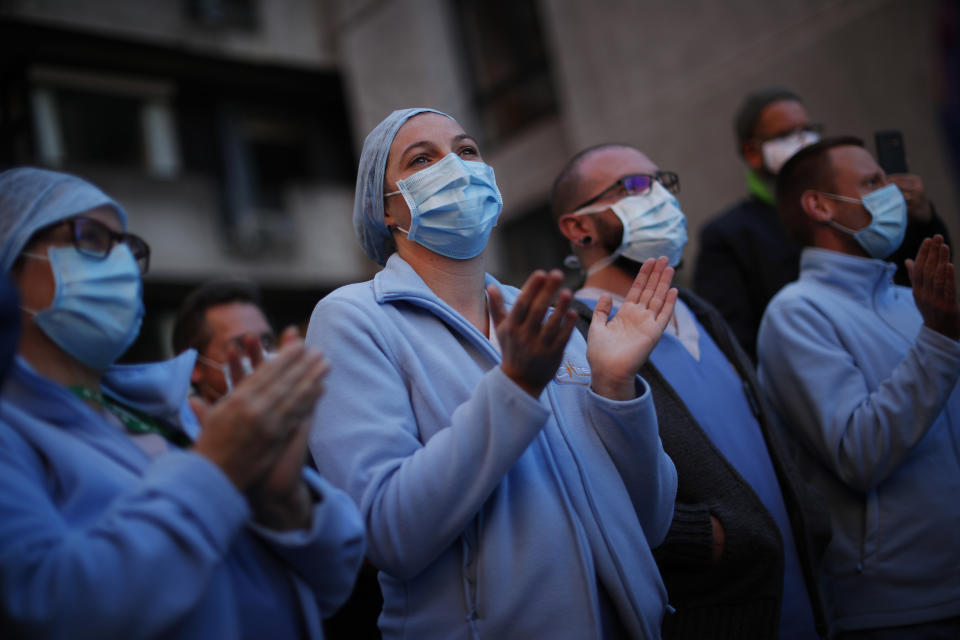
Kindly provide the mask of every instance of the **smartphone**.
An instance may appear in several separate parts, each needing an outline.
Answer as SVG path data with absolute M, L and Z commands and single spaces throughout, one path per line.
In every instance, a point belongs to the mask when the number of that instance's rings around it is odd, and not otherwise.
M 903 137 L 899 130 L 882 130 L 876 131 L 874 135 L 878 162 L 887 175 L 908 173 Z

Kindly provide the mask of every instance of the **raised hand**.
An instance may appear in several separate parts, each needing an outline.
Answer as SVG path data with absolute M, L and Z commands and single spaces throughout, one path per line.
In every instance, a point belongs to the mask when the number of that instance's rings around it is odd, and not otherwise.
M 892 174 L 888 176 L 888 180 L 896 184 L 902 193 L 906 202 L 908 215 L 913 219 L 925 223 L 930 221 L 932 216 L 932 208 L 926 195 L 924 185 L 921 177 L 913 174 Z
M 305 461 L 307 434 L 314 406 L 323 389 L 322 381 L 329 367 L 319 351 L 305 347 L 299 340 L 288 340 L 273 359 L 263 360 L 257 338 L 249 335 L 244 341 L 244 348 L 254 367 L 253 372 L 243 377 L 231 394 L 207 410 L 200 436 L 194 446 L 195 452 L 206 457 L 219 466 L 241 492 L 247 495 L 255 514 L 270 513 L 264 524 L 278 524 L 283 528 L 300 525 L 310 512 L 303 512 L 306 487 L 302 483 L 300 472 Z M 241 357 L 237 351 L 231 351 L 229 358 L 234 374 L 242 375 Z
M 537 270 L 528 278 L 509 313 L 505 311 L 502 295 L 497 287 L 491 285 L 487 289 L 495 328 L 502 352 L 501 370 L 512 380 L 536 399 L 555 374 L 561 362 L 564 348 L 575 325 L 576 314 L 568 308 L 572 298 L 571 291 L 561 287 L 563 276 L 559 270 L 554 270 L 549 273 Z M 554 301 L 554 310 L 544 323 L 544 317 Z
M 670 286 L 674 272 L 666 257 L 647 260 L 642 266 L 623 303 L 613 318 L 609 319 L 612 303 L 610 296 L 602 296 L 596 305 L 587 339 L 587 357 L 590 364 L 593 390 L 599 395 L 617 400 L 626 400 L 635 397 L 635 376 L 659 340 L 672 315 L 678 291 Z
M 960 339 L 960 303 L 957 298 L 954 268 L 950 261 L 950 249 L 940 234 L 924 239 L 918 252 L 916 260 L 906 260 L 906 264 L 911 281 L 915 303 L 927 327 L 955 340 Z

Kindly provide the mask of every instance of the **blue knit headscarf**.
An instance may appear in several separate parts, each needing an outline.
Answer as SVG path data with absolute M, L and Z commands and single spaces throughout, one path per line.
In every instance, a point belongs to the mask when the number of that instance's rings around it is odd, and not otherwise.
M 381 266 L 385 264 L 387 259 L 396 249 L 393 238 L 384 221 L 384 178 L 388 155 L 396 133 L 405 122 L 415 115 L 428 112 L 436 113 L 453 119 L 450 115 L 428 108 L 410 108 L 394 111 L 371 131 L 365 139 L 359 163 L 353 213 L 353 224 L 356 236 L 366 255 Z
M 110 206 L 115 210 L 124 229 L 128 226 L 126 213 L 116 202 L 96 187 L 82 179 L 72 175 L 43 169 L 25 167 L 8 170 L 0 173 L 0 272 L 7 274 L 32 236 L 39 230 L 60 221 L 104 205 Z

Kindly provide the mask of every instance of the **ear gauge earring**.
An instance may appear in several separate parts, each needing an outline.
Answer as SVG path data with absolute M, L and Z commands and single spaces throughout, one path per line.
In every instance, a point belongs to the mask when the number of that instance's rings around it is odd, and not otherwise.
M 593 240 L 591 236 L 587 235 L 582 238 L 578 243 L 582 246 L 588 246 L 592 244 Z

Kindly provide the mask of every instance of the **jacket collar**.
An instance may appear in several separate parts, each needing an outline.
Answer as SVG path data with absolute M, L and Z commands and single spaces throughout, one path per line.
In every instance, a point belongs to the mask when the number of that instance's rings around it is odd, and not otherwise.
M 127 365 L 113 365 L 104 373 L 101 383 L 102 393 L 126 405 L 141 411 L 183 431 L 194 439 L 198 433 L 199 427 L 186 401 L 190 378 L 196 356 L 196 351 L 189 350 L 172 359 L 154 363 Z M 70 390 L 38 373 L 22 357 L 17 356 L 10 376 L 17 381 L 20 393 L 29 397 L 16 398 L 30 403 L 29 411 L 38 417 L 54 423 L 70 422 L 78 407 L 88 408 Z
M 402 301 L 427 309 L 492 356 L 498 363 L 500 358 L 487 337 L 483 335 L 458 312 L 436 295 L 410 265 L 395 252 L 389 258 L 384 268 L 376 274 L 373 280 L 374 299 L 379 304 Z M 518 293 L 514 288 L 502 286 L 491 274 L 486 274 L 485 284 L 498 286 L 503 296 L 505 308 L 509 310 L 512 306 Z
M 893 275 L 896 270 L 896 265 L 882 260 L 857 256 L 815 247 L 805 247 L 801 253 L 800 270 L 800 279 L 811 279 L 839 287 L 856 296 L 871 299 L 876 295 L 887 291 L 893 287 Z

